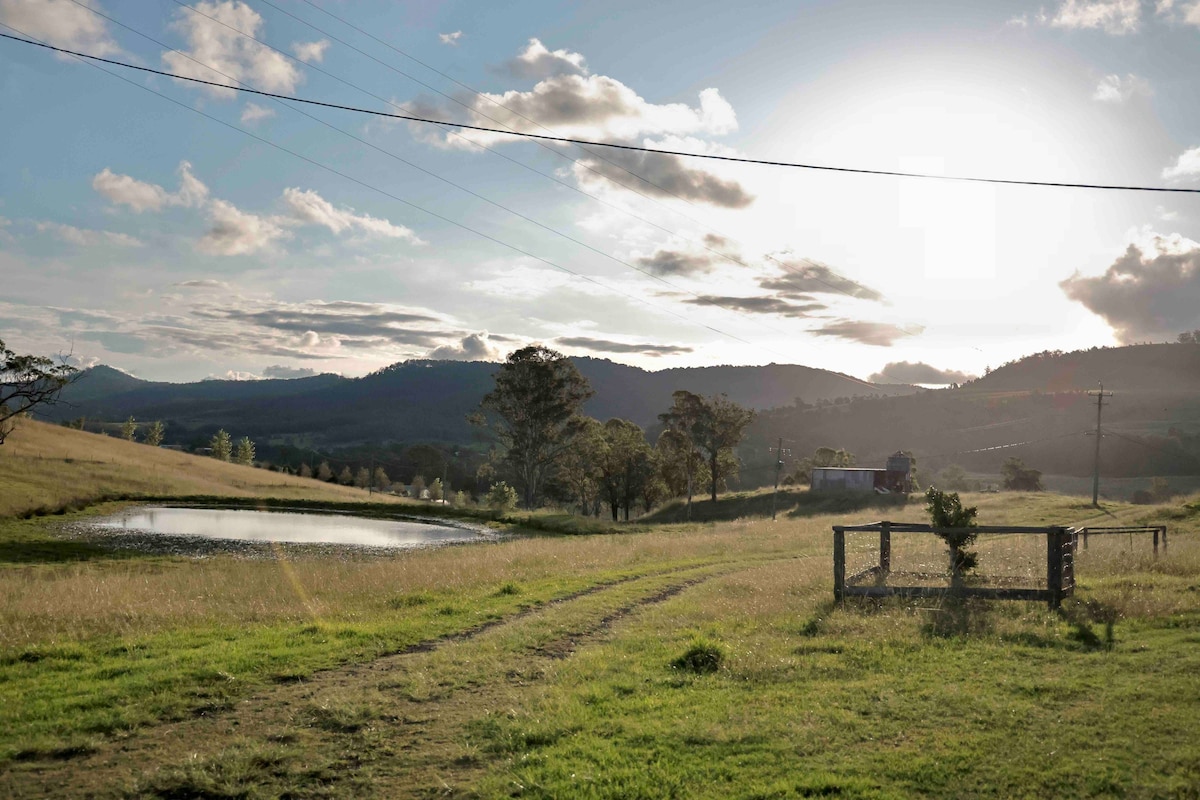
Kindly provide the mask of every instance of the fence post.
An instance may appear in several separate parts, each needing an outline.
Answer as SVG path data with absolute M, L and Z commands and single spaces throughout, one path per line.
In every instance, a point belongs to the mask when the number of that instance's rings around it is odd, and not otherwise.
M 1158 557 L 1159 545 L 1159 528 L 1155 527 L 1153 531 L 1153 554 L 1156 559 Z
M 1165 526 L 1161 526 L 1163 551 L 1164 555 L 1166 554 L 1167 550 L 1167 527 Z
M 833 526 L 834 538 L 833 567 L 834 577 L 834 593 L 835 601 L 842 602 L 844 598 L 845 580 L 845 536 L 844 529 L 840 526 Z
M 881 522 L 880 535 L 880 548 L 879 565 L 881 578 L 885 580 L 890 572 L 891 560 L 891 549 L 890 545 L 891 523 L 887 521 Z
M 1082 530 L 1083 538 L 1084 549 L 1087 550 L 1088 548 L 1088 528 L 1084 527 Z
M 1062 528 L 1050 527 L 1047 531 L 1047 583 L 1048 601 L 1050 608 L 1055 609 L 1059 608 L 1061 604 L 1062 574 L 1062 553 L 1060 532 Z

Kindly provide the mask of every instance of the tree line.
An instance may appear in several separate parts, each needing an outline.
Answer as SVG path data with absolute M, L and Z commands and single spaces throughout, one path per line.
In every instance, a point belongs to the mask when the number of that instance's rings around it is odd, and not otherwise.
M 494 376 L 495 383 L 470 421 L 490 432 L 496 445 L 483 472 L 510 481 L 525 508 L 536 508 L 549 499 L 567 502 L 584 514 L 598 516 L 606 506 L 613 519 L 628 518 L 638 505 L 647 511 L 668 498 L 686 497 L 689 507 L 696 492 L 704 486 L 712 500 L 740 466 L 734 451 L 755 414 L 721 395 L 705 397 L 682 390 L 674 392 L 672 406 L 658 416 L 664 429 L 652 446 L 640 425 L 616 417 L 603 423 L 582 413 L 583 405 L 595 392 L 567 356 L 538 344 L 512 352 Z

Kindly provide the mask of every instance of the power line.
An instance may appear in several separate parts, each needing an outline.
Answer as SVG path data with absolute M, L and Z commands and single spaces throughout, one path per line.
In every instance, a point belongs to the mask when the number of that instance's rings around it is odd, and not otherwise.
M 102 72 L 159 97 L 230 129 L 238 132 L 316 167 L 410 207 L 439 220 L 455 226 L 491 242 L 598 286 L 608 291 L 657 309 L 678 318 L 744 344 L 753 346 L 751 342 L 705 323 L 699 322 L 634 294 L 626 292 L 509 243 L 386 191 L 244 129 L 216 117 L 148 87 L 144 86 L 103 68 L 92 64 Z M 26 42 L 84 59 L 88 56 L 47 45 L 30 38 L 23 39 L 0 33 L 0 37 Z M 1 21 L 0 25 L 26 37 L 30 35 Z M 210 82 L 201 82 L 224 88 L 237 88 Z M 90 61 L 108 61 L 91 56 Z M 145 71 L 153 71 L 146 68 L 133 67 Z
M 1038 187 L 1193 194 L 1200 194 L 1200 188 L 1193 188 L 1023 180 L 972 176 L 952 176 L 927 173 L 869 169 L 688 152 L 644 147 L 633 145 L 513 131 L 403 114 L 396 114 L 353 106 L 273 93 L 246 87 L 239 87 L 172 73 L 58 47 L 29 38 L 0 34 L 2 38 L 81 58 L 174 79 L 293 102 L 405 121 L 445 126 L 522 138 L 585 146 L 757 165 L 831 172 L 934 180 Z
M 511 208 L 497 201 L 486 197 L 481 194 L 451 180 L 415 163 L 395 154 L 389 150 L 385 150 L 379 146 L 359 137 L 352 133 L 329 123 L 310 114 L 303 112 L 298 108 L 294 108 L 288 103 L 280 101 L 275 101 L 291 109 L 296 113 L 301 114 L 312 120 L 341 134 L 354 140 L 360 144 L 372 149 L 401 163 L 408 167 L 416 170 L 429 176 L 435 180 L 441 181 L 445 184 L 456 188 L 457 191 L 465 192 L 471 196 L 497 208 L 538 227 L 575 244 L 588 249 L 594 253 L 611 260 L 636 272 L 640 272 L 643 275 L 682 293 L 690 295 L 703 305 L 714 306 L 738 315 L 766 328 L 782 336 L 791 336 L 790 332 L 780 330 L 773 325 L 769 325 L 766 320 L 755 317 L 733 308 L 727 306 L 706 296 L 699 295 L 689 289 L 673 283 L 665 278 L 641 267 L 630 263 L 624 259 L 605 251 L 573 236 L 550 226 Z M 199 16 L 209 20 L 213 23 L 220 25 L 237 34 L 245 37 L 249 40 L 271 50 L 295 62 L 300 65 L 323 74 L 341 83 L 366 94 L 392 106 L 396 106 L 396 104 L 358 86 L 319 67 L 314 66 L 291 55 L 251 35 L 244 31 L 235 28 L 219 19 L 212 17 L 205 13 L 185 4 L 180 0 L 174 0 L 175 4 Z M 174 53 L 178 53 L 194 63 L 231 80 L 236 80 L 243 85 L 244 83 L 229 74 L 222 72 L 215 67 L 198 60 L 178 49 L 172 48 L 139 30 L 135 29 L 130 26 L 104 14 L 99 14 L 105 19 L 125 29 L 145 38 L 161 47 L 166 48 Z M 478 146 L 492 152 L 496 152 L 496 155 L 505 158 L 509 158 L 493 150 L 485 145 L 480 145 L 465 137 L 458 137 L 471 144 Z M 94 9 L 87 6 L 81 6 L 97 13 Z M 771 350 L 777 355 L 784 356 L 784 354 Z M 538 170 L 532 170 L 537 174 L 542 175 Z M 79 5 L 79 0 L 71 0 Z M 451 132 L 453 137 L 458 135 Z M 527 164 L 521 164 L 522 168 Z
M 982 448 L 952 452 L 930 455 L 923 455 L 920 457 L 928 459 L 945 457 L 957 455 L 980 453 L 1000 450 L 1035 444 L 1071 437 L 1082 435 L 1081 431 L 1037 439 L 1005 444 Z
M 757 318 L 721 305 L 611 254 L 504 205 L 349 132 L 282 101 L 276 100 L 279 104 L 359 143 L 527 222 L 683 293 L 689 294 L 701 303 L 723 308 L 784 336 L 791 335 Z M 72 0 L 83 8 L 171 52 L 175 52 L 202 67 L 240 84 L 245 83 L 230 75 L 158 40 L 153 37 L 95 9 Z M 385 102 L 390 102 L 371 93 L 322 69 L 314 67 L 238 29 L 175 0 L 177 4 L 193 13 L 203 17 L 302 65 L 306 66 Z M 763 348 L 785 358 L 784 354 L 769 348 Z M 745 344 L 752 343 L 739 338 Z
M 365 57 L 462 107 L 468 111 L 506 128 L 508 133 L 517 133 L 512 127 L 451 95 L 376 57 L 268 0 L 258 1 Z M 304 0 L 307 4 L 358 32 L 471 92 L 478 97 L 552 134 L 552 129 L 517 110 L 510 108 L 487 94 L 477 90 L 313 3 Z M 597 169 L 585 162 L 535 139 L 535 143 L 544 150 L 680 216 L 728 240 L 733 238 L 700 221 Z M 675 236 L 679 234 L 632 212 L 546 174 L 493 148 L 448 129 L 448 134 L 492 153 L 642 222 Z M 839 277 L 859 290 L 851 292 L 807 271 L 802 271 L 768 254 L 764 257 L 784 270 L 825 286 L 832 291 L 854 298 L 860 298 L 859 291 L 871 293 L 868 288 L 844 276 Z M 577 144 L 580 150 L 690 206 L 695 206 L 690 200 L 611 159 Z M 402 106 L 373 94 L 306 62 L 301 62 L 289 54 L 207 15 L 201 14 L 309 68 L 330 76 L 400 110 Z M 703 249 L 734 264 L 750 268 L 742 259 L 718 249 L 702 240 L 698 244 Z M 797 259 L 817 269 L 829 267 L 799 255 Z M 195 13 L 202 13 L 178 0 L 171 1 Z M 741 313 L 727 305 L 713 303 L 736 313 Z M 442 124 L 444 128 L 461 127 L 448 122 Z M 80 0 L 71 0 L 81 6 Z

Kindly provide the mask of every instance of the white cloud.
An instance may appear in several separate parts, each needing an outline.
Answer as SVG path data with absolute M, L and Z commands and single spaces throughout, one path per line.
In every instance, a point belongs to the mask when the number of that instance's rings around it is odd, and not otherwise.
M 1135 32 L 1139 29 L 1141 15 L 1140 0 L 1063 0 L 1056 14 L 1048 20 L 1052 26 L 1070 29 L 1098 29 L 1113 35 L 1121 35 Z
M 326 51 L 330 45 L 330 41 L 324 39 L 313 42 L 296 42 L 291 45 L 291 49 L 293 53 L 298 59 L 307 63 L 318 62 L 322 62 Z
M 589 74 L 585 59 L 582 54 L 561 49 L 550 51 L 538 38 L 531 38 L 526 48 L 507 64 L 511 72 L 521 77 L 541 79 L 559 74 Z
M 267 366 L 262 371 L 263 378 L 278 379 L 293 379 L 316 376 L 318 372 L 315 368 L 297 367 L 277 364 Z
M 1175 165 L 1165 168 L 1162 172 L 1162 178 L 1170 180 L 1189 180 L 1193 181 L 1200 177 L 1200 145 L 1187 150 L 1179 156 Z
M 737 130 L 737 119 L 733 109 L 716 88 L 706 88 L 699 93 L 699 107 L 682 103 L 656 104 L 647 101 L 628 86 L 613 78 L 600 75 L 558 74 L 541 80 L 530 90 L 481 95 L 472 102 L 470 114 L 472 124 L 495 126 L 497 122 L 516 131 L 543 132 L 538 124 L 553 128 L 557 135 L 569 137 L 631 141 L 647 136 L 724 135 Z M 511 137 L 473 132 L 472 139 L 489 142 L 512 141 Z M 449 136 L 446 143 L 457 146 L 458 142 Z
M 161 59 L 169 70 L 180 75 L 211 81 L 229 86 L 244 83 L 258 89 L 278 93 L 291 93 L 302 80 L 299 70 L 283 55 L 253 41 L 246 36 L 261 38 L 262 18 L 253 8 L 239 0 L 203 0 L 193 6 L 199 14 L 181 9 L 172 27 L 187 40 L 187 50 L 164 52 Z M 232 90 L 216 87 L 201 87 L 215 97 L 232 98 L 237 94 Z
M 229 370 L 222 374 L 210 374 L 201 380 L 205 381 L 254 381 L 263 380 L 262 376 L 247 371 Z
M 1093 94 L 1093 99 L 1101 102 L 1114 103 L 1123 103 L 1136 95 L 1141 96 L 1150 96 L 1153 92 L 1150 83 L 1145 79 L 1130 73 L 1123 77 L 1116 74 L 1110 74 L 1100 80 Z
M 1182 23 L 1200 27 L 1200 0 L 1186 3 L 1178 3 L 1173 0 L 1159 0 L 1156 4 L 1156 14 L 1172 23 Z
M 112 203 L 126 205 L 138 213 L 145 211 L 159 211 L 165 206 L 177 206 L 194 207 L 202 205 L 208 197 L 208 188 L 192 175 L 190 162 L 184 161 L 179 164 L 180 188 L 174 193 L 167 192 L 162 186 L 137 180 L 129 176 L 114 173 L 107 167 L 93 178 L 92 187 Z
M 138 247 L 143 246 L 143 242 L 135 237 L 120 233 L 83 229 L 64 224 L 46 221 L 36 223 L 36 227 L 39 232 L 51 232 L 63 240 L 80 246 L 93 246 L 105 244 L 127 247 Z
M 495 361 L 500 359 L 498 351 L 491 347 L 488 342 L 488 335 L 486 331 L 481 333 L 464 336 L 458 344 L 440 346 L 434 349 L 429 353 L 428 358 L 435 360 L 475 361 Z
M 422 242 L 410 228 L 364 214 L 355 214 L 352 209 L 337 209 L 314 190 L 304 190 L 292 187 L 284 190 L 283 199 L 293 219 L 301 223 L 326 227 L 336 235 L 351 229 L 357 229 L 366 234 L 407 240 L 415 244 Z
M 275 117 L 276 113 L 273 109 L 260 106 L 252 102 L 248 102 L 243 108 L 240 119 L 243 124 L 252 124 L 267 119 Z
M 0 0 L 0 21 L 24 34 L 57 46 L 101 56 L 113 55 L 122 51 L 110 35 L 104 19 L 91 12 L 87 8 L 102 9 L 95 0 L 81 0 L 78 4 L 69 0 Z
M 241 211 L 227 201 L 215 199 L 209 205 L 211 228 L 198 242 L 198 248 L 205 253 L 228 256 L 249 254 L 266 248 L 287 234 L 278 219 L 264 217 Z
M 439 39 L 442 44 L 456 46 L 461 38 L 463 37 L 463 32 L 460 30 L 449 33 L 445 33 L 439 34 Z

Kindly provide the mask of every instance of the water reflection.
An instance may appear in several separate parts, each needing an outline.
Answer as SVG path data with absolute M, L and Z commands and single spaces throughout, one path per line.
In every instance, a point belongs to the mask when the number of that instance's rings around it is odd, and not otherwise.
M 403 520 L 368 519 L 349 516 L 311 513 L 245 510 L 152 507 L 133 510 L 97 524 L 105 528 L 164 534 L 260 542 L 314 543 L 404 548 L 453 542 L 477 541 L 481 536 L 470 530 Z

